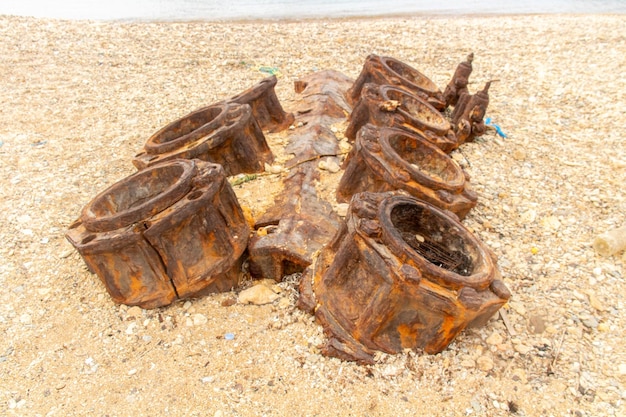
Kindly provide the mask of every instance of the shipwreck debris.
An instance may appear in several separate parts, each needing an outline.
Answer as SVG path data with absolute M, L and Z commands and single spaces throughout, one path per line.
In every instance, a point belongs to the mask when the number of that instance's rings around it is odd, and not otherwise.
M 469 93 L 467 86 L 469 82 L 469 77 L 471 74 L 473 69 L 472 64 L 474 58 L 474 54 L 470 53 L 464 61 L 458 65 L 452 78 L 444 90 L 443 97 L 446 108 L 450 106 L 456 106 L 461 95 Z
M 509 291 L 501 281 L 490 251 L 457 220 L 443 211 L 415 198 L 394 193 L 374 193 L 364 192 L 353 196 L 346 222 L 337 233 L 330 244 L 323 248 L 301 280 L 299 306 L 315 315 L 329 338 L 322 353 L 343 359 L 371 363 L 376 352 L 398 353 L 406 349 L 422 349 L 428 353 L 439 353 L 466 327 L 484 324 L 510 297 Z
M 383 126 L 399 128 L 420 136 L 436 145 L 445 152 L 449 153 L 458 146 L 456 137 L 448 120 L 432 106 L 419 97 L 397 86 L 367 83 L 362 88 L 360 97 L 349 117 L 349 124 L 344 136 L 353 141 L 361 127 L 368 123 L 383 127 Z
M 277 77 L 273 75 L 266 78 L 247 90 L 231 98 L 229 102 L 250 105 L 254 117 L 263 131 L 267 130 L 272 133 L 279 132 L 286 129 L 294 122 L 294 115 L 284 111 L 275 93 L 275 87 L 277 83 Z
M 295 122 L 299 127 L 295 128 L 286 150 L 295 156 L 287 162 L 290 172 L 283 180 L 284 190 L 276 199 L 273 206 L 256 221 L 255 229 L 263 229 L 266 233 L 252 235 L 249 245 L 249 259 L 250 271 L 253 276 L 272 279 L 280 281 L 283 276 L 302 271 L 312 262 L 313 254 L 328 243 L 340 225 L 340 218 L 334 213 L 331 205 L 317 196 L 315 184 L 319 179 L 318 163 L 320 158 L 335 159 L 339 151 L 337 138 L 330 128 L 332 124 L 345 119 L 351 110 L 344 98 L 345 92 L 352 83 L 351 79 L 336 71 L 321 71 L 295 81 L 295 89 L 301 96 L 295 115 Z
M 264 164 L 273 162 L 273 156 L 259 125 L 253 116 L 252 108 L 247 104 L 219 103 L 199 109 L 169 124 L 157 132 L 148 139 L 142 152 L 135 156 L 133 163 L 139 170 L 164 161 L 170 161 L 176 159 L 198 159 L 221 164 L 228 176 L 240 173 L 256 173 L 264 171 Z
M 483 135 L 486 130 L 484 119 L 489 102 L 489 98 L 488 91 L 492 82 L 487 82 L 482 90 L 473 95 L 468 93 L 464 93 L 460 96 L 457 104 L 455 107 L 451 117 L 457 140 L 459 145 L 466 142 L 472 142 L 475 138 Z
M 411 134 L 404 130 L 393 128 L 378 128 L 369 124 L 362 127 L 359 132 L 353 148 L 345 163 L 346 167 L 337 189 L 337 202 L 348 202 L 353 195 L 361 191 L 379 192 L 402 190 L 435 206 L 453 212 L 461 219 L 477 204 L 477 195 L 469 188 L 466 174 L 455 161 L 438 148 L 419 136 Z
M 147 308 L 153 308 L 169 304 L 178 298 L 185 298 L 213 292 L 230 290 L 240 283 L 242 258 L 249 238 L 249 229 L 235 195 L 220 165 L 201 161 L 180 159 L 148 167 L 116 183 L 98 195 L 84 207 L 79 219 L 70 226 L 66 237 L 81 255 L 91 272 L 97 274 L 115 302 Z
M 443 95 L 437 85 L 422 73 L 410 66 L 394 58 L 372 54 L 367 57 L 361 72 L 354 84 L 350 89 L 347 94 L 350 103 L 354 105 L 361 98 L 361 91 L 365 84 L 370 83 L 396 85 L 422 98 L 438 110 L 442 111 L 445 107 Z

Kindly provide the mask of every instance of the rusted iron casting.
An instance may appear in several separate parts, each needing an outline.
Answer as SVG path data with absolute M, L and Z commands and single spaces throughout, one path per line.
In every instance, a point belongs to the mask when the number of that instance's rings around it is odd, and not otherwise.
M 284 111 L 275 93 L 274 89 L 277 83 L 277 77 L 274 75 L 264 79 L 249 89 L 229 100 L 231 102 L 250 105 L 254 116 L 261 129 L 270 131 L 272 133 L 281 131 L 288 128 L 293 122 L 294 118 L 293 114 Z
M 349 117 L 349 124 L 344 135 L 349 139 L 354 140 L 360 128 L 368 122 L 378 126 L 396 127 L 421 136 L 436 145 L 445 152 L 450 152 L 458 146 L 456 137 L 448 120 L 439 112 L 425 101 L 399 87 L 388 85 L 380 85 L 368 83 L 361 90 L 361 96 Z
M 355 104 L 359 100 L 363 86 L 368 83 L 383 84 L 387 84 L 399 86 L 429 102 L 432 106 L 441 111 L 445 108 L 445 103 L 443 99 L 443 95 L 437 86 L 427 77 L 412 67 L 400 61 L 390 57 L 383 57 L 372 54 L 367 57 L 365 63 L 359 76 L 348 92 L 347 96 L 351 104 Z
M 249 229 L 235 195 L 220 165 L 196 160 L 182 160 L 178 159 L 149 167 L 126 178 L 106 189 L 85 206 L 79 220 L 71 225 L 66 237 L 82 256 L 90 271 L 98 275 L 115 302 L 151 308 L 167 305 L 176 299 L 190 297 L 212 292 L 227 291 L 239 285 L 242 259 L 249 237 Z
M 467 86 L 469 81 L 469 77 L 471 74 L 473 69 L 472 64 L 474 57 L 473 53 L 470 53 L 465 61 L 459 64 L 451 80 L 444 91 L 443 96 L 446 108 L 450 106 L 456 106 L 457 102 L 461 95 L 469 93 Z
M 488 92 L 491 82 L 487 82 L 483 90 L 473 95 L 468 93 L 464 93 L 460 96 L 457 104 L 455 107 L 451 117 L 452 121 L 459 145 L 466 142 L 472 142 L 475 138 L 483 135 L 486 131 L 486 127 L 483 120 L 489 103 L 489 97 Z
M 254 173 L 264 171 L 264 164 L 273 162 L 273 155 L 258 124 L 253 116 L 252 108 L 247 104 L 239 104 L 234 103 L 219 103 L 199 109 L 169 124 L 150 137 L 144 146 L 144 150 L 134 157 L 133 164 L 140 169 L 162 162 L 180 158 L 187 159 L 198 159 L 221 164 L 228 176 L 240 173 Z
M 442 151 L 424 139 L 400 129 L 390 128 L 378 128 L 370 124 L 361 127 L 354 146 L 345 163 L 346 168 L 337 189 L 337 201 L 346 203 L 355 194 L 362 191 L 381 192 L 397 190 L 403 190 L 410 194 L 442 209 L 451 211 L 461 219 L 477 204 L 477 195 L 469 188 L 466 175 L 456 162 Z
M 395 193 L 365 193 L 355 194 L 351 202 L 346 222 L 307 270 L 301 281 L 299 306 L 314 314 L 323 327 L 328 339 L 322 353 L 344 359 L 372 363 L 375 352 L 398 353 L 406 349 L 422 349 L 428 353 L 436 353 L 446 348 L 458 333 L 468 326 L 483 325 L 510 297 L 509 291 L 501 281 L 489 250 L 458 221 L 444 212 L 420 200 Z
M 279 282 L 285 275 L 303 271 L 312 261 L 312 255 L 330 241 L 340 224 L 339 217 L 334 213 L 331 205 L 318 197 L 315 184 L 321 178 L 317 167 L 320 158 L 335 158 L 339 151 L 337 138 L 329 127 L 334 123 L 344 120 L 351 108 L 345 101 L 344 96 L 352 81 L 344 75 L 335 71 L 322 71 L 310 75 L 295 82 L 296 92 L 301 95 L 295 115 L 295 127 L 286 150 L 295 156 L 287 163 L 290 172 L 283 181 L 284 187 L 283 191 L 275 200 L 274 204 L 255 224 L 256 232 L 250 240 L 249 249 L 249 259 L 250 271 L 253 276 L 274 279 Z

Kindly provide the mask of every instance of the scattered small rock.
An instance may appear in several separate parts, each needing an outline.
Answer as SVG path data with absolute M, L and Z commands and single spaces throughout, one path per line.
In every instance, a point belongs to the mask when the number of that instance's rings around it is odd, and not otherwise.
M 585 316 L 580 318 L 583 325 L 588 328 L 593 329 L 597 328 L 599 323 L 595 317 L 590 315 L 591 316 Z
M 340 167 L 334 160 L 329 160 L 327 161 L 320 161 L 318 165 L 319 169 L 328 171 L 332 173 L 334 173 L 339 172 L 341 168 Z
M 207 317 L 205 315 L 198 313 L 192 316 L 193 325 L 196 326 L 200 326 L 206 324 L 208 321 Z
M 517 344 L 514 344 L 514 350 L 522 355 L 525 355 L 529 353 L 532 349 L 533 348 L 521 343 Z
M 516 149 L 513 153 L 513 158 L 518 161 L 522 161 L 526 160 L 527 156 L 527 154 L 524 150 L 520 149 Z
M 486 343 L 490 345 L 499 345 L 503 343 L 503 339 L 501 335 L 496 332 L 494 332 L 486 339 Z
M 492 359 L 490 357 L 486 356 L 480 356 L 476 361 L 477 367 L 481 370 L 486 372 L 492 370 L 494 367 L 494 363 Z
M 259 284 L 244 290 L 239 294 L 238 298 L 238 302 L 242 304 L 247 304 L 262 305 L 266 304 L 271 303 L 280 297 L 273 290 L 262 284 Z
M 540 334 L 544 332 L 546 328 L 545 322 L 542 316 L 538 315 L 534 315 L 530 317 L 529 322 L 529 329 L 532 333 L 536 334 Z

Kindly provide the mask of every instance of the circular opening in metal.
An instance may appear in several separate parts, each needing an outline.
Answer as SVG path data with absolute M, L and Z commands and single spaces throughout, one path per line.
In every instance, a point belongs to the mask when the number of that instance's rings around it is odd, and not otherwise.
M 393 226 L 407 245 L 420 256 L 435 266 L 462 276 L 471 276 L 476 270 L 480 252 L 466 236 L 462 228 L 439 214 L 427 205 L 405 203 L 401 203 L 392 208 L 390 216 Z
M 383 92 L 385 99 L 398 101 L 400 104 L 400 109 L 404 110 L 412 118 L 417 122 L 418 126 L 423 128 L 432 130 L 439 134 L 445 134 L 450 128 L 449 122 L 444 118 L 442 114 L 437 111 L 431 105 L 417 97 L 400 89 L 386 87 Z
M 398 75 L 406 80 L 410 83 L 418 87 L 423 90 L 431 93 L 435 93 L 439 91 L 437 86 L 432 81 L 415 69 L 395 59 L 388 57 L 381 58 L 389 69 L 390 69 Z
M 453 163 L 451 159 L 436 147 L 412 135 L 397 133 L 392 133 L 387 139 L 394 152 L 405 162 L 409 165 L 411 171 L 423 177 L 425 177 L 437 185 L 446 185 L 446 188 L 454 189 L 463 186 L 465 179 L 463 172 Z
M 169 124 L 149 138 L 145 146 L 146 151 L 151 154 L 158 154 L 172 151 L 197 140 L 203 137 L 209 136 L 212 132 L 218 129 L 221 125 L 220 121 L 228 106 L 224 104 L 207 107 L 197 110 Z
M 153 166 L 137 173 L 115 184 L 94 198 L 91 203 L 86 206 L 81 217 L 88 230 L 101 232 L 117 229 L 143 220 L 165 209 L 177 201 L 188 192 L 195 169 L 195 164 L 191 161 L 179 160 Z

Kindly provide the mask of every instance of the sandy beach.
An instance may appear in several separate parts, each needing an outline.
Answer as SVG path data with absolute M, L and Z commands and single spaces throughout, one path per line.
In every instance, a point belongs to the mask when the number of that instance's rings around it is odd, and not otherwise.
M 623 120 L 626 98 L 626 15 L 531 16 L 499 17 L 410 17 L 290 22 L 210 23 L 111 23 L 53 20 L 0 16 L 0 261 L 0 415 L 30 416 L 404 416 L 598 416 L 626 414 L 626 357 L 625 252 L 602 258 L 591 247 L 597 234 L 626 225 L 626 129 Z M 324 334 L 313 318 L 295 308 L 296 282 L 283 282 L 280 300 L 263 306 L 222 303 L 237 296 L 237 291 L 178 303 L 152 311 L 115 304 L 63 235 L 94 195 L 135 171 L 131 161 L 150 135 L 170 122 L 198 108 L 234 96 L 267 76 L 257 69 L 264 65 L 280 70 L 276 93 L 287 111 L 295 100 L 293 81 L 312 72 L 332 68 L 356 79 L 368 54 L 392 56 L 422 71 L 443 90 L 456 67 L 470 51 L 475 53 L 471 92 L 493 79 L 487 115 L 505 131 L 506 139 L 490 132 L 452 154 L 469 174 L 480 201 L 463 223 L 496 253 L 503 279 L 513 295 L 505 308 L 508 326 L 496 315 L 485 327 L 465 331 L 440 355 L 380 355 L 375 365 L 364 366 L 320 355 Z M 281 183 L 280 175 L 268 175 L 234 188 L 240 202 L 258 216 L 269 206 Z M 279 163 L 286 161 L 281 135 L 265 136 Z M 342 174 L 323 172 L 322 193 L 329 195 Z

